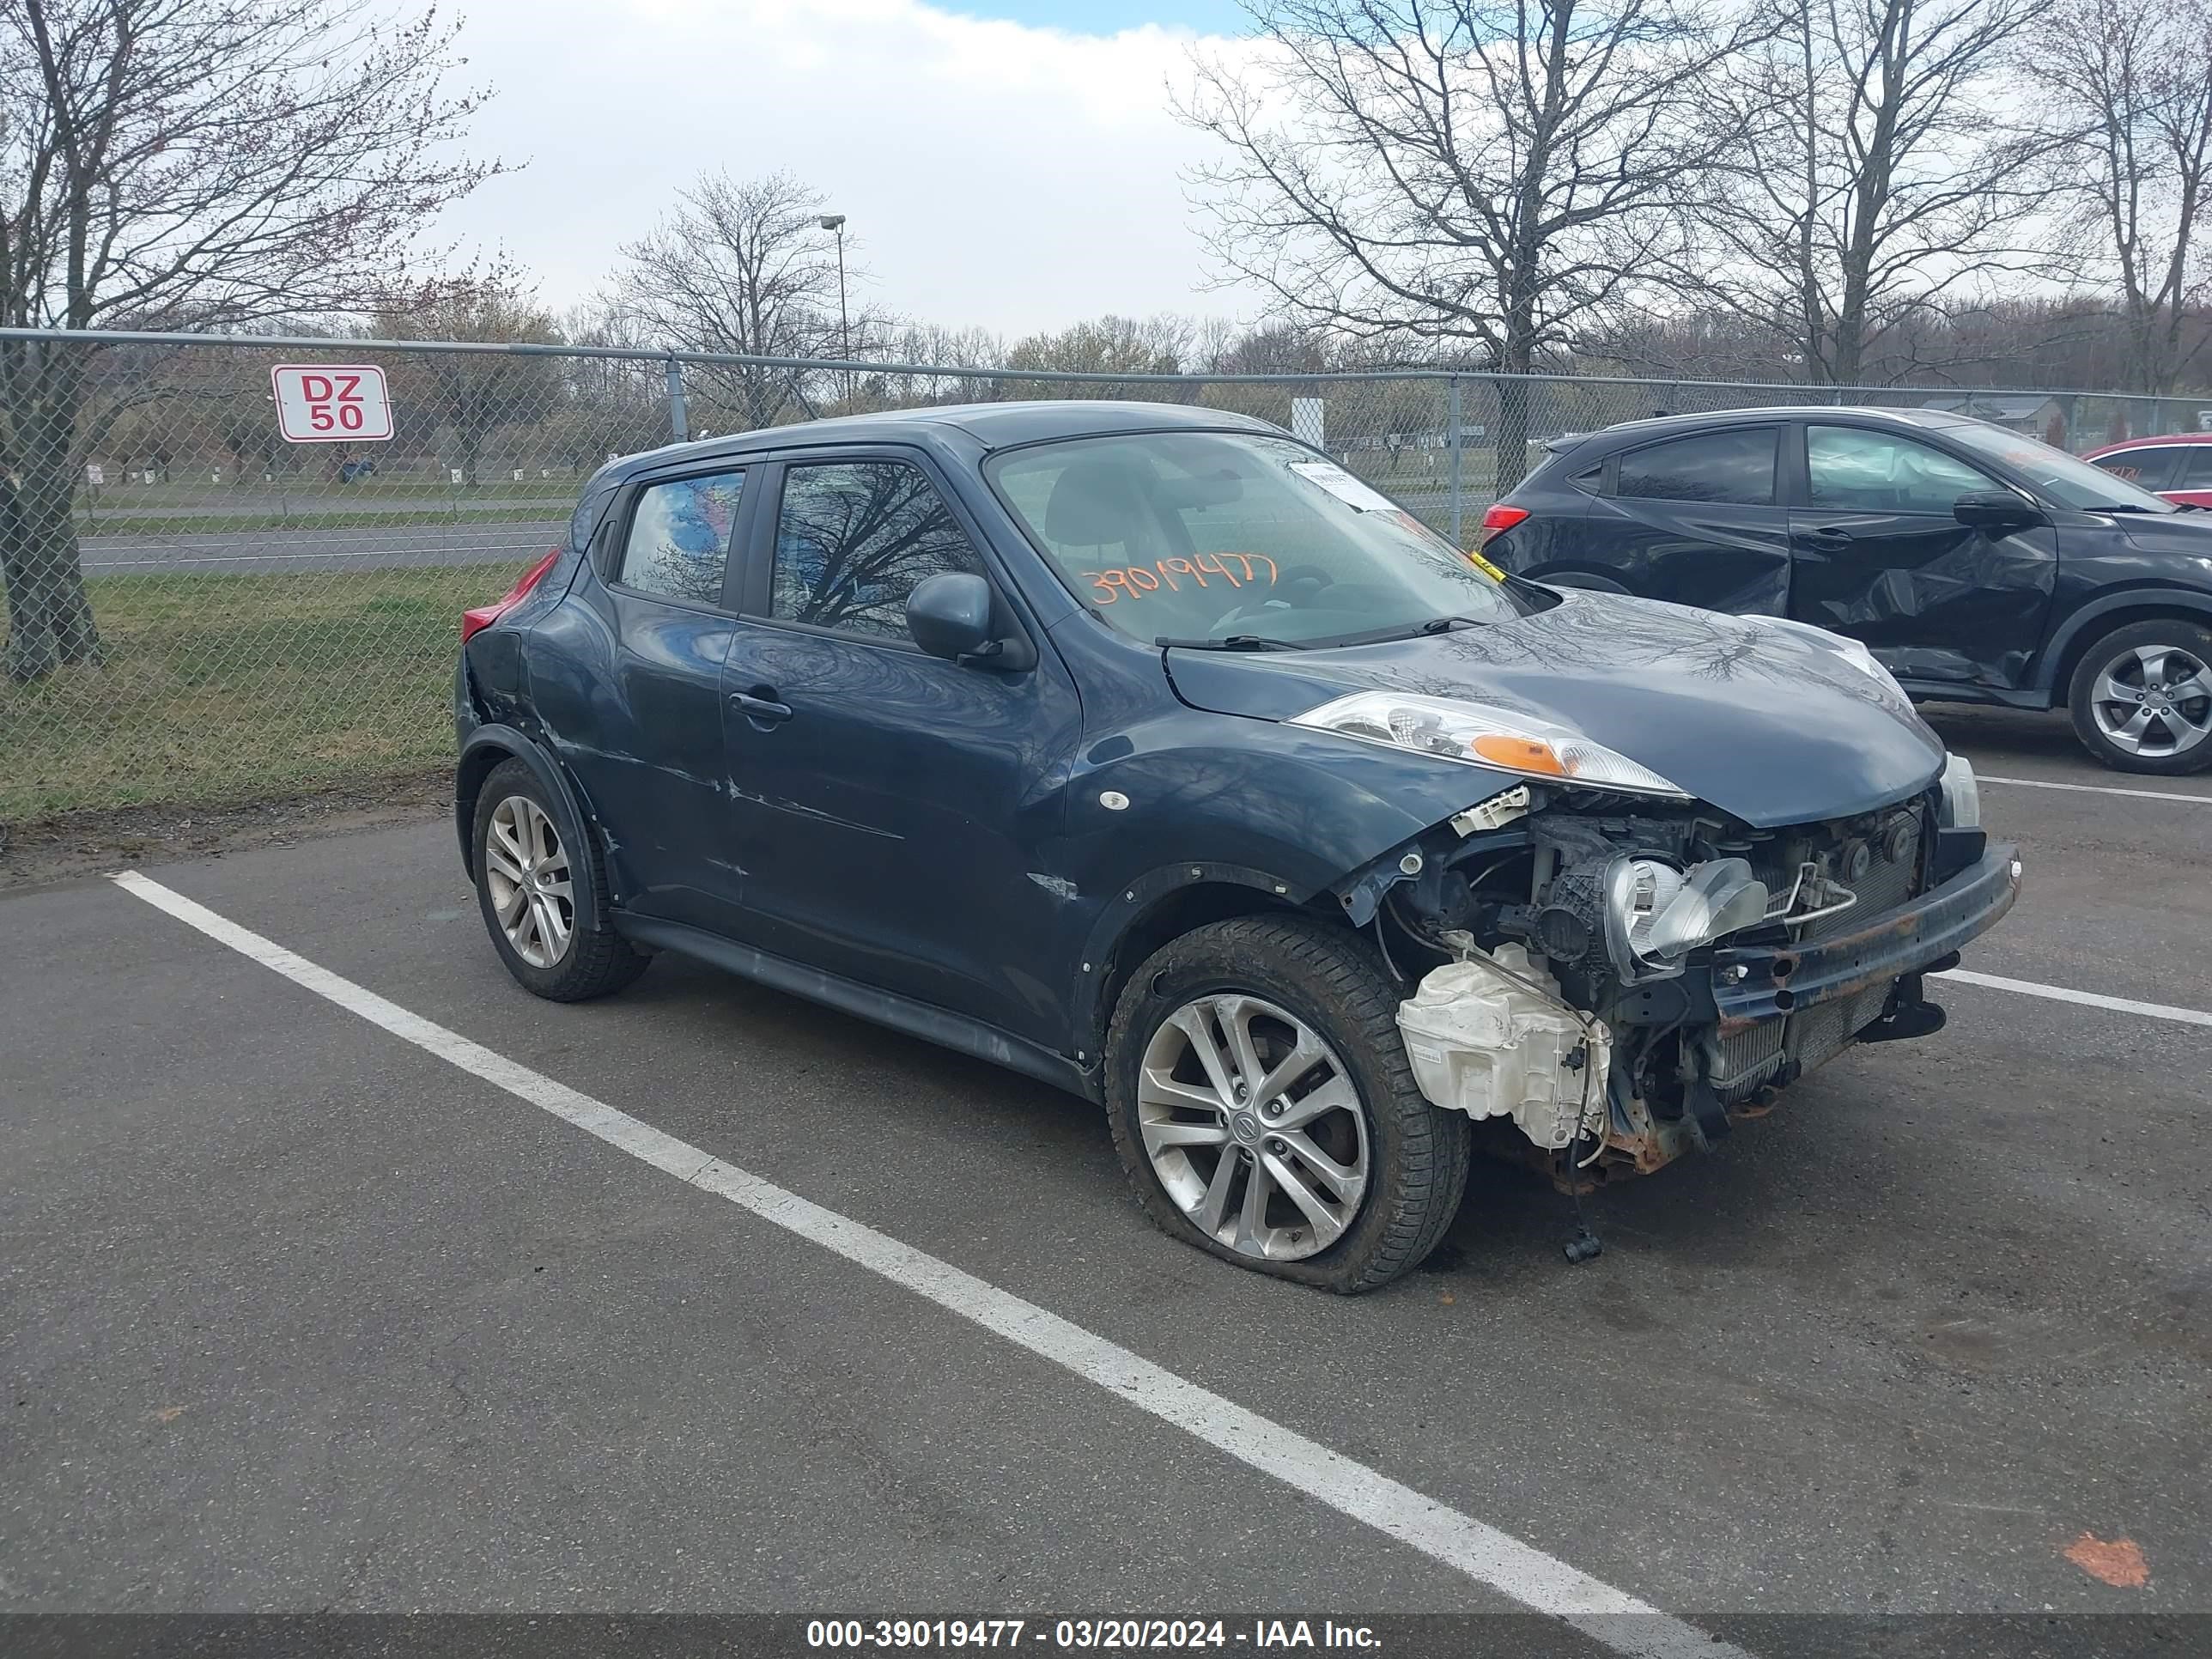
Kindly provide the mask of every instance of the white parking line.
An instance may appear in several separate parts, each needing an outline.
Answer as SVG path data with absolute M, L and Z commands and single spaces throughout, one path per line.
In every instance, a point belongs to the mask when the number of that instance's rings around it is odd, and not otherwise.
M 2102 786 L 2096 786 L 1984 775 L 1978 775 L 1978 781 L 2008 786 L 2048 789 L 2075 793 L 2087 793 L 2212 805 L 2212 796 Z
M 670 1175 L 840 1255 L 1105 1389 L 1121 1400 L 1537 1612 L 1559 1618 L 1614 1650 L 1644 1659 L 1748 1659 L 1742 1651 L 1540 1550 L 1157 1365 L 1128 1350 L 890 1237 L 810 1201 L 420 1017 L 132 871 L 112 879 L 153 906 L 343 1008 Z
M 1931 976 L 1951 979 L 1977 986 L 2110 1011 L 2212 1028 L 2212 1012 L 2120 998 L 1957 969 Z

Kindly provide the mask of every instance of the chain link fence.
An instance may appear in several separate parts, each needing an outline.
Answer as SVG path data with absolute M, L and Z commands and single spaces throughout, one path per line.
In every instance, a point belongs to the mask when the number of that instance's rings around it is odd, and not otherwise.
M 1486 506 L 1540 457 L 1545 439 L 1656 414 L 1818 402 L 1954 407 L 2079 452 L 2118 437 L 2212 427 L 2212 398 L 2163 400 L 2108 394 L 1826 387 L 1423 373 L 1322 376 L 1109 376 L 916 366 L 848 365 L 556 347 L 0 331 L 0 570 L 9 604 L 0 700 L 0 823 L 120 806 L 225 805 L 432 770 L 450 753 L 450 689 L 461 610 L 494 599 L 560 537 L 580 483 L 611 457 L 693 438 L 838 413 L 1032 398 L 1127 398 L 1231 410 L 1271 421 L 1320 446 L 1449 537 L 1469 542 Z

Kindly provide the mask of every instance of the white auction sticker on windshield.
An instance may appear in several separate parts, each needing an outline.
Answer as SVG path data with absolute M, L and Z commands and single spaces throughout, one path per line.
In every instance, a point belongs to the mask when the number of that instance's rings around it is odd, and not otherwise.
M 1362 512 L 1397 513 L 1396 504 L 1337 465 L 1326 460 L 1289 462 L 1289 469 Z

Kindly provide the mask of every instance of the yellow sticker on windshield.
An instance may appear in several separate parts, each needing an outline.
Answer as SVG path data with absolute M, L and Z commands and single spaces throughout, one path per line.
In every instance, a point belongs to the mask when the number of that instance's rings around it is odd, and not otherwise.
M 1468 550 L 1465 555 L 1470 562 L 1494 580 L 1502 582 L 1507 579 L 1507 573 L 1486 559 L 1479 550 Z

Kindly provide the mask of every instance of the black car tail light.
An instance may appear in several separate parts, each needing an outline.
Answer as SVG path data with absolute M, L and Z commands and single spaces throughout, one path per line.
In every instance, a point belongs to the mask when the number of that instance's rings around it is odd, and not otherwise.
M 1498 535 L 1511 528 L 1530 516 L 1528 510 L 1500 503 L 1490 506 L 1484 517 L 1480 529 L 1481 544 L 1486 544 Z

